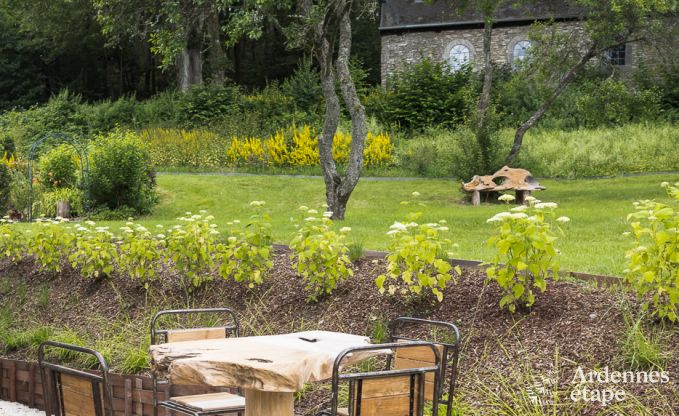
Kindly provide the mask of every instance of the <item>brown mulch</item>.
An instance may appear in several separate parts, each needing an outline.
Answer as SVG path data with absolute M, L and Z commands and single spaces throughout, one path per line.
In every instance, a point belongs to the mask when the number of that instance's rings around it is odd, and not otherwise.
M 153 285 L 147 300 L 144 291 L 137 283 L 116 274 L 110 280 L 85 281 L 67 266 L 57 275 L 38 272 L 30 259 L 14 264 L 0 261 L 0 280 L 11 281 L 11 289 L 5 293 L 0 292 L 0 305 L 17 305 L 23 326 L 44 324 L 97 334 L 105 329 L 107 322 L 122 320 L 146 322 L 153 311 L 169 307 L 228 306 L 240 311 L 245 335 L 318 329 L 370 335 L 377 324 L 401 316 L 414 316 L 453 322 L 461 329 L 463 347 L 461 360 L 458 396 L 478 414 L 497 414 L 489 401 L 489 396 L 510 394 L 502 388 L 503 381 L 511 380 L 517 391 L 540 378 L 550 379 L 568 388 L 578 365 L 588 370 L 607 366 L 612 370 L 629 371 L 620 353 L 625 331 L 625 308 L 634 313 L 640 308 L 633 298 L 621 291 L 576 281 L 549 282 L 547 291 L 539 295 L 531 311 L 512 314 L 499 309 L 500 291 L 495 285 L 485 285 L 485 273 L 476 269 L 467 269 L 446 289 L 444 302 L 422 302 L 417 305 L 408 304 L 400 298 L 381 295 L 375 287 L 374 278 L 386 268 L 383 260 L 363 260 L 354 265 L 355 276 L 342 283 L 332 295 L 314 304 L 307 303 L 303 283 L 292 270 L 287 255 L 278 255 L 271 275 L 260 288 L 247 289 L 246 285 L 217 278 L 189 300 L 180 288 L 178 276 L 169 271 L 161 273 L 163 283 Z M 652 414 L 662 415 L 679 413 L 679 358 L 675 353 L 665 367 L 671 382 L 663 385 L 634 384 L 624 385 L 625 390 L 642 402 L 653 402 L 657 407 Z M 319 408 L 319 402 L 327 399 L 327 390 L 310 389 L 297 404 L 299 414 Z M 671 326 L 663 331 L 669 350 L 676 352 L 679 346 L 679 331 Z M 601 414 L 602 406 L 591 406 L 575 411 L 563 408 L 557 414 Z M 48 293 L 48 302 L 41 301 L 40 291 Z M 26 292 L 23 302 L 18 299 L 22 290 Z M 22 356 L 22 351 L 10 355 Z

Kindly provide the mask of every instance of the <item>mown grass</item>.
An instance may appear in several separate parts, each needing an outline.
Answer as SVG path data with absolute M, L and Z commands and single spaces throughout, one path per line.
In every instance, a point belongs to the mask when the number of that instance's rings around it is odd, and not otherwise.
M 659 184 L 664 181 L 679 181 L 679 175 L 651 175 L 647 176 L 589 180 L 549 180 L 541 181 L 548 189 L 535 194 L 540 200 L 557 202 L 560 206 L 558 214 L 572 217 L 565 236 L 558 245 L 562 253 L 562 268 L 566 270 L 614 275 L 621 275 L 625 267 L 624 253 L 633 243 L 621 235 L 627 230 L 626 215 L 633 210 L 632 203 L 639 199 L 667 199 Z M 401 201 L 408 200 L 414 190 L 421 194 L 419 200 L 426 204 L 422 221 L 448 220 L 453 241 L 459 244 L 455 257 L 469 259 L 488 260 L 492 252 L 485 242 L 493 230 L 486 220 L 507 207 L 496 204 L 484 204 L 476 208 L 467 204 L 459 190 L 459 183 L 449 180 L 418 179 L 414 180 L 361 180 L 350 201 L 346 219 L 341 225 L 352 227 L 352 241 L 361 241 L 365 249 L 386 249 L 388 242 L 386 233 L 393 222 L 404 218 L 410 207 L 401 205 Z M 178 217 L 189 211 L 208 210 L 220 225 L 237 218 L 243 220 L 250 216 L 249 201 L 264 200 L 272 218 L 274 240 L 280 243 L 288 243 L 295 228 L 290 218 L 299 217 L 298 206 L 321 207 L 324 202 L 324 185 L 322 179 L 273 176 L 226 176 L 191 174 L 178 175 L 165 174 L 157 176 L 161 201 L 152 216 L 141 220 L 148 225 L 174 223 Z

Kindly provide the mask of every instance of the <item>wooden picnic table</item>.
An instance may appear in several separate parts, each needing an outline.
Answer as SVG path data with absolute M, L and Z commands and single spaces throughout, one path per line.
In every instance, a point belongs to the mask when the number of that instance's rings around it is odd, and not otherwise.
M 231 387 L 239 387 L 244 390 L 246 402 L 246 416 L 292 416 L 294 409 L 294 392 L 302 390 L 305 383 L 326 380 L 331 377 L 334 361 L 341 351 L 347 348 L 370 344 L 369 337 L 323 331 L 308 331 L 297 333 L 269 336 L 216 339 L 159 344 L 150 347 L 155 371 L 168 372 L 171 383 Z M 373 351 L 368 354 L 349 356 L 346 362 L 346 366 L 377 354 Z

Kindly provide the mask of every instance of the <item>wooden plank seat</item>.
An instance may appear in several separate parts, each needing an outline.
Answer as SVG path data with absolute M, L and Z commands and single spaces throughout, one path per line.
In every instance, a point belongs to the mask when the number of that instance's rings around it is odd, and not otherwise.
M 449 322 L 435 321 L 418 318 L 406 317 L 398 317 L 391 321 L 389 327 L 390 341 L 395 343 L 418 341 L 430 341 L 435 348 L 414 347 L 407 349 L 396 349 L 388 365 L 392 365 L 396 369 L 402 369 L 426 367 L 433 365 L 438 354 L 440 361 L 436 363 L 440 368 L 440 376 L 438 400 L 447 406 L 446 416 L 452 416 L 453 403 L 457 376 L 460 336 L 459 329 L 453 324 Z M 426 374 L 425 379 L 424 400 L 433 401 L 435 394 L 435 380 L 432 374 Z
M 225 308 L 208 308 L 202 309 L 165 310 L 156 313 L 151 322 L 151 345 L 156 345 L 162 337 L 166 343 L 181 343 L 222 339 L 232 336 L 238 337 L 239 329 L 237 317 L 231 309 Z M 164 408 L 173 412 L 193 416 L 201 416 L 236 413 L 241 416 L 246 407 L 245 402 L 245 397 L 235 394 L 224 392 L 171 397 L 164 401 L 159 401 L 158 390 L 158 384 L 170 384 L 168 380 L 159 381 L 157 372 L 155 367 L 152 376 L 153 386 L 154 416 L 158 416 L 158 408 Z M 223 325 L 208 327 L 168 328 L 158 320 L 162 317 L 171 317 L 186 318 L 197 315 L 211 315 L 217 318 Z M 228 316 L 226 320 L 222 321 L 223 315 Z
M 428 375 L 432 375 L 430 393 L 433 404 L 432 416 L 437 416 L 439 399 L 436 393 L 440 380 L 440 348 L 434 344 L 418 341 L 401 342 L 346 349 L 336 360 L 333 368 L 331 408 L 319 412 L 318 416 L 423 416 Z M 341 369 L 343 358 L 360 351 L 365 351 L 370 349 L 384 351 L 389 350 L 395 355 L 401 350 L 413 350 L 408 353 L 404 352 L 401 356 L 410 358 L 412 363 L 405 363 L 405 357 L 400 361 L 405 364 L 422 363 L 422 366 L 368 371 Z M 340 382 L 349 382 L 349 408 L 338 408 Z M 424 360 L 431 360 L 430 364 Z
M 245 397 L 226 392 L 221 393 L 215 393 L 195 395 L 185 396 L 180 396 L 172 397 L 170 401 L 200 412 L 212 411 L 220 409 L 223 410 L 232 410 L 236 411 L 245 409 Z
M 45 392 L 45 415 L 74 416 L 113 416 L 112 391 L 108 377 L 108 365 L 99 352 L 83 347 L 51 341 L 45 341 L 39 346 L 38 358 L 43 387 Z M 99 371 L 93 372 L 67 366 L 53 361 L 60 355 L 67 356 L 88 355 L 96 359 Z

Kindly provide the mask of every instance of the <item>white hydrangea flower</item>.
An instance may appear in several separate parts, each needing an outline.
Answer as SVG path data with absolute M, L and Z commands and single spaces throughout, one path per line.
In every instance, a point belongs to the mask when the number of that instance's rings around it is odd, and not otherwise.
M 347 233 L 351 231 L 351 227 L 345 227 L 347 226 L 343 227 L 340 230 L 341 233 Z
M 333 212 L 331 211 L 326 211 L 323 213 L 323 217 L 327 218 L 331 218 L 333 214 Z
M 318 211 L 314 209 L 311 209 L 307 211 L 308 213 L 313 215 L 318 214 Z
M 528 218 L 528 216 L 527 214 L 522 212 L 517 212 L 519 213 L 515 213 L 511 214 L 512 218 L 517 219 L 523 219 Z
M 510 209 L 510 211 L 515 212 L 523 212 L 527 210 L 529 208 L 525 205 L 520 205 L 516 207 Z
M 414 193 L 413 191 L 411 195 L 414 197 L 419 197 L 421 194 L 419 192 L 415 191 Z
M 298 209 L 302 211 L 308 211 L 309 209 L 308 207 L 303 205 L 304 206 L 300 206 Z
M 391 231 L 392 230 L 401 231 L 407 231 L 407 229 L 405 225 L 403 223 L 399 222 L 396 222 L 390 226 Z
M 490 223 L 503 221 L 506 218 L 510 217 L 513 215 L 509 212 L 500 212 L 492 217 L 485 222 Z
M 514 201 L 516 199 L 513 195 L 509 194 L 502 194 L 498 199 L 499 201 L 508 202 Z
M 556 221 L 562 223 L 566 223 L 570 222 L 570 218 L 565 216 L 561 216 L 556 219 Z
M 544 202 L 542 203 L 537 203 L 535 204 L 535 208 L 540 209 L 556 209 L 558 206 L 559 205 L 553 202 Z

